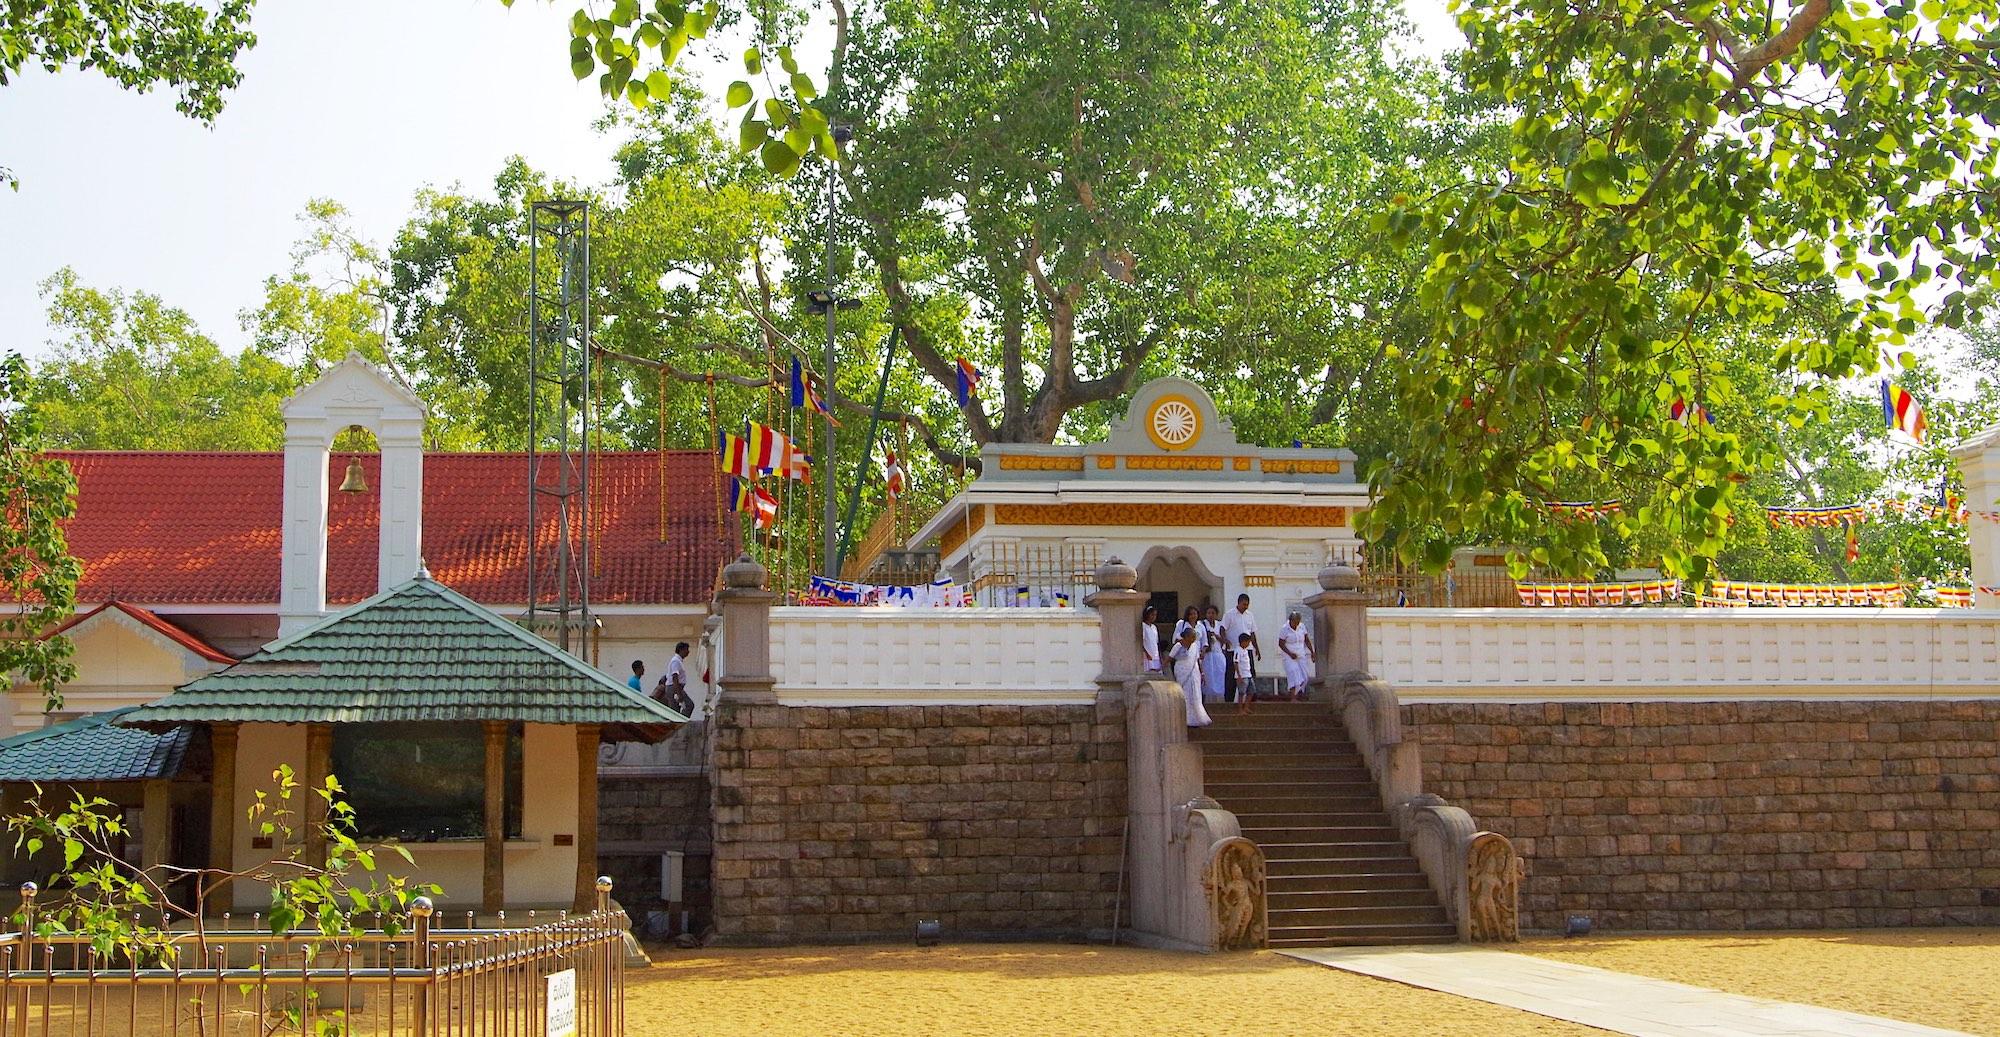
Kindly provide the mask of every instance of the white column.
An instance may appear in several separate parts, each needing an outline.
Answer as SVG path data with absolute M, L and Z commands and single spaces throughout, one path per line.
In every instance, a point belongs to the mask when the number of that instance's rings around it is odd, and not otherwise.
M 1270 673 L 1271 660 L 1277 655 L 1275 636 L 1284 616 L 1277 579 L 1281 558 L 1281 543 L 1275 539 L 1240 539 L 1238 543 L 1243 585 L 1236 589 L 1225 589 L 1224 611 L 1233 608 L 1236 593 L 1247 593 L 1251 599 L 1251 608 L 1259 627 L 1259 644 L 1264 654 L 1264 665 L 1260 672 Z
M 1965 506 L 1975 511 L 2000 511 L 2000 425 L 1977 434 L 1951 451 L 1959 464 L 1965 487 Z M 2000 587 L 2000 524 L 1975 516 L 1968 527 L 1974 587 Z M 2000 596 L 1975 592 L 1975 608 L 2000 610 Z
M 324 420 L 288 420 L 285 445 L 281 573 L 279 608 L 279 637 L 285 637 L 318 621 L 324 615 L 327 596 L 326 556 L 330 434 Z
M 422 416 L 403 418 L 384 418 L 377 437 L 381 450 L 380 481 L 380 511 L 378 545 L 378 592 L 408 582 L 420 568 L 421 555 L 423 475 Z

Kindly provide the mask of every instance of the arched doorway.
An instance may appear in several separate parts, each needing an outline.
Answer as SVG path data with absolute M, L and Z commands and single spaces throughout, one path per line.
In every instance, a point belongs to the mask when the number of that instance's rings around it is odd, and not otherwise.
M 1201 607 L 1221 603 L 1222 588 L 1220 579 L 1203 563 L 1198 553 L 1189 546 L 1171 547 L 1156 547 L 1148 550 L 1138 566 L 1137 589 L 1149 595 L 1148 604 L 1157 606 L 1163 652 L 1182 610 L 1189 605 Z

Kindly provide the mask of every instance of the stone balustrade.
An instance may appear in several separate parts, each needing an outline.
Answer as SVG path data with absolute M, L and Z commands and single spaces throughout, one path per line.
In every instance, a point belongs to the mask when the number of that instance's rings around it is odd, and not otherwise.
M 769 610 L 770 663 L 777 703 L 798 706 L 908 705 L 1089 705 L 1095 701 L 1100 667 L 1099 616 L 1089 610 L 1008 608 L 942 609 L 778 607 Z

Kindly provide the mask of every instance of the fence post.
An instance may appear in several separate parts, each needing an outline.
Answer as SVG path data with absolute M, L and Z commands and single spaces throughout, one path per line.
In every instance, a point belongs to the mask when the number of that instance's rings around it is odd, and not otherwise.
M 622 934 L 615 939 L 607 938 L 602 941 L 604 958 L 600 972 L 597 995 L 599 1022 L 597 1033 L 602 1037 L 613 1037 L 613 998 L 616 988 L 615 975 L 622 962 L 624 951 Z M 610 916 L 613 881 L 609 876 L 599 876 L 596 881 L 598 925 L 601 933 L 610 936 L 618 931 Z
M 37 884 L 25 881 L 20 887 L 21 907 L 21 924 L 20 928 L 22 951 L 21 971 L 25 973 L 32 969 L 32 953 L 36 908 Z M 26 1037 L 32 985 L 23 983 L 17 996 L 14 1031 L 17 1037 Z
M 1097 611 L 1100 617 L 1101 661 L 1098 682 L 1102 691 L 1121 691 L 1125 683 L 1140 675 L 1142 664 L 1140 620 L 1147 594 L 1135 590 L 1137 574 L 1133 568 L 1114 556 L 1103 563 L 1096 573 L 1098 590 L 1084 599 L 1084 603 Z
M 412 953 L 413 965 L 426 974 L 415 986 L 412 1009 L 412 1034 L 421 1037 L 428 1033 L 432 992 L 437 982 L 431 947 L 431 928 L 435 907 L 430 897 L 420 896 L 412 901 L 410 910 L 414 923 L 415 935 Z M 391 957 L 390 966 L 393 972 L 394 963 Z

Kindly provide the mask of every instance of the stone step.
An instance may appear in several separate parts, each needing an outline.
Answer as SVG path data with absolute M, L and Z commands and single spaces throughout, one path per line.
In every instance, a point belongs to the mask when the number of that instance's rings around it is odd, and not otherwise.
M 1390 845 L 1403 847 L 1400 833 L 1394 828 L 1383 825 L 1348 827 L 1253 828 L 1242 824 L 1242 835 L 1261 846 L 1280 844 Z
M 1416 860 L 1408 856 L 1366 858 L 1317 856 L 1273 857 L 1266 855 L 1267 877 L 1321 877 L 1331 885 L 1371 875 L 1403 875 L 1423 877 L 1422 871 Z
M 1388 906 L 1367 906 L 1291 909 L 1281 911 L 1275 907 L 1269 908 L 1268 923 L 1271 927 L 1336 927 L 1347 928 L 1372 925 L 1448 925 L 1448 920 L 1442 908 L 1434 903 L 1430 904 L 1417 903 Z
M 1267 880 L 1267 905 L 1274 918 L 1280 910 L 1288 912 L 1313 909 L 1375 907 L 1406 907 L 1428 910 L 1436 909 L 1436 904 L 1427 886 L 1415 888 L 1361 889 L 1334 888 L 1299 890 L 1272 888 Z
M 1294 861 L 1299 860 L 1344 861 L 1408 861 L 1414 867 L 1416 863 L 1406 845 L 1401 840 L 1334 842 L 1322 841 L 1282 843 L 1258 843 L 1268 860 Z
M 1271 947 L 1361 946 L 1457 943 L 1456 927 L 1448 925 L 1400 925 L 1280 927 L 1273 925 L 1269 929 Z
M 1402 872 L 1374 872 L 1278 874 L 1269 872 L 1267 863 L 1267 892 L 1292 894 L 1328 891 L 1417 893 L 1432 895 L 1427 877 L 1418 868 Z M 1313 863 L 1309 862 L 1285 862 L 1289 864 Z
M 1274 778 L 1271 774 L 1205 767 L 1204 788 L 1205 793 L 1221 802 L 1231 798 L 1246 799 L 1259 796 L 1312 797 L 1322 801 L 1364 797 L 1379 803 L 1379 785 L 1372 779 L 1337 780 L 1329 778 L 1315 778 L 1287 773 L 1281 778 Z
M 1326 812 L 1341 813 L 1378 813 L 1383 811 L 1379 795 L 1373 787 L 1335 795 L 1323 794 L 1283 786 L 1261 787 L 1246 791 L 1240 785 L 1221 790 L 1213 784 L 1205 786 L 1205 793 L 1238 815 L 1248 814 Z
M 1338 811 L 1320 807 L 1315 803 L 1294 811 L 1234 811 L 1239 823 L 1246 831 L 1252 828 L 1263 830 L 1278 828 L 1333 828 L 1378 827 L 1394 829 L 1386 812 L 1379 809 Z
M 1241 740 L 1204 740 L 1197 742 L 1206 761 L 1245 756 L 1289 755 L 1305 755 L 1360 764 L 1363 760 L 1353 746 L 1328 740 L 1294 740 L 1245 739 Z

